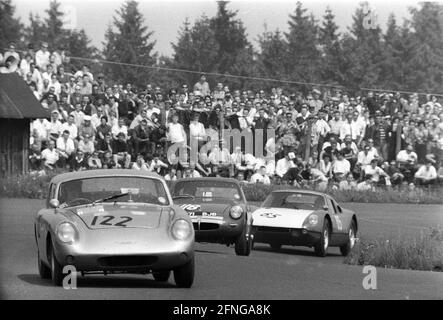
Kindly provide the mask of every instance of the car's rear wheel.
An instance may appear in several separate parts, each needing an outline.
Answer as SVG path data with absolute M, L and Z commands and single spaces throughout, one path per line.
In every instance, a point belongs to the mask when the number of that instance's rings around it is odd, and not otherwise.
M 48 255 L 49 255 L 51 270 L 51 277 L 52 281 L 55 286 L 60 286 L 62 285 L 63 277 L 63 268 L 61 264 L 57 261 L 52 244 L 50 247 L 49 245 L 50 251 Z
M 194 272 L 195 268 L 194 257 L 192 257 L 192 259 L 185 264 L 175 269 L 174 270 L 174 279 L 177 286 L 181 288 L 189 288 L 192 286 L 194 278 Z
M 271 243 L 270 246 L 272 250 L 277 251 L 281 249 L 282 245 L 278 243 Z
M 40 253 L 38 249 L 38 268 L 39 274 L 42 279 L 50 279 L 51 277 L 51 269 L 43 263 L 43 262 L 40 257 Z
M 340 247 L 341 254 L 344 256 L 347 256 L 351 251 L 355 244 L 356 240 L 357 229 L 356 228 L 355 223 L 356 222 L 352 221 L 349 231 L 348 235 L 348 239 L 347 243 Z
M 316 244 L 314 248 L 317 255 L 321 257 L 325 257 L 326 256 L 330 241 L 330 227 L 329 220 L 325 219 L 323 223 L 322 233 L 321 234 L 320 241 Z
M 241 234 L 235 243 L 235 251 L 236 255 L 243 256 L 249 256 L 249 255 L 251 251 L 252 244 L 250 239 L 248 239 L 247 234 L 246 226 L 245 225 Z
M 162 270 L 160 271 L 153 271 L 152 274 L 155 280 L 161 282 L 167 282 L 169 280 L 170 274 L 170 270 Z

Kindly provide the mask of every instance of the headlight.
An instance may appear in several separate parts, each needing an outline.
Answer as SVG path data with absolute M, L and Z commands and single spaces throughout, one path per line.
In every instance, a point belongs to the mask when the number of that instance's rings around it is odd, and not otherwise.
M 311 214 L 308 219 L 309 224 L 313 226 L 317 225 L 318 223 L 318 215 L 314 214 Z
M 178 240 L 185 240 L 191 236 L 192 232 L 192 227 L 190 223 L 183 219 L 178 219 L 173 223 L 172 227 L 171 232 L 174 238 Z
M 230 210 L 230 216 L 234 219 L 238 219 L 242 216 L 243 210 L 241 206 L 235 205 L 237 206 L 233 206 Z
M 74 226 L 70 223 L 68 222 L 64 222 L 60 224 L 59 224 L 56 230 L 56 233 L 59 240 L 65 243 L 71 243 L 75 241 L 76 237 L 76 230 Z

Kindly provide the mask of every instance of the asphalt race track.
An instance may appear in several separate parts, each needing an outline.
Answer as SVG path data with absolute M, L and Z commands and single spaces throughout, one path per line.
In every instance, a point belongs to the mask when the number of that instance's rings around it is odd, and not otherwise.
M 377 268 L 377 290 L 365 290 L 361 284 L 365 275 L 362 267 L 343 264 L 343 258 L 336 248 L 330 249 L 329 254 L 326 258 L 319 258 L 313 255 L 313 249 L 297 247 L 285 247 L 279 252 L 272 252 L 266 245 L 257 245 L 250 257 L 237 257 L 233 249 L 222 245 L 196 244 L 196 277 L 192 289 L 178 289 L 174 287 L 172 276 L 168 284 L 154 282 L 152 276 L 130 275 L 107 276 L 97 275 L 89 275 L 78 278 L 78 290 L 68 290 L 53 287 L 50 282 L 39 278 L 36 263 L 36 247 L 33 236 L 33 220 L 35 212 L 42 207 L 44 202 L 40 200 L 12 199 L 0 199 L 0 280 L 1 298 L 8 299 L 443 299 L 443 273 Z M 389 238 L 415 235 L 432 226 L 443 226 L 443 205 L 361 204 L 353 203 L 342 206 L 358 211 L 359 215 L 361 236 L 369 238 Z

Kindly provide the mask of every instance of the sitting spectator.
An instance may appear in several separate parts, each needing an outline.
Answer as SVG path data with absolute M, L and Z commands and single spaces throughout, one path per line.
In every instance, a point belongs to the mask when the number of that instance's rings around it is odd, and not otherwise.
M 58 151 L 59 157 L 59 161 L 58 159 L 59 165 L 60 167 L 64 167 L 69 164 L 75 152 L 75 147 L 74 142 L 70 137 L 70 133 L 68 130 L 64 130 L 62 136 L 57 139 L 56 143 L 56 147 Z
M 145 162 L 144 157 L 142 154 L 138 154 L 140 155 L 137 155 L 136 161 L 132 164 L 131 169 L 136 170 L 144 170 L 148 171 L 149 170 L 148 167 Z
M 416 182 L 417 185 L 432 185 L 436 183 L 437 179 L 437 172 L 431 161 L 427 160 L 425 165 L 422 165 L 414 175 Z
M 82 151 L 86 156 L 88 156 L 92 154 L 95 150 L 95 148 L 94 144 L 89 135 L 90 134 L 85 134 L 84 137 L 84 139 L 79 142 L 78 146 L 78 150 Z
M 114 141 L 113 142 L 112 151 L 113 149 L 113 155 L 114 161 L 117 167 L 120 168 L 120 167 L 129 168 L 130 163 L 131 161 L 131 157 L 128 151 L 128 145 L 125 139 L 125 135 L 123 133 L 119 133 L 118 135 L 118 139 Z
M 385 171 L 378 166 L 378 160 L 374 159 L 373 159 L 370 164 L 370 165 L 364 167 L 363 170 L 364 176 L 371 176 L 371 179 L 373 183 L 373 185 L 377 185 L 381 182 L 380 177 L 384 177 L 385 179 L 385 184 L 389 184 L 390 185 L 389 178 Z
M 82 171 L 88 169 L 88 162 L 84 155 L 84 153 L 80 150 L 78 150 L 73 158 L 71 162 L 71 169 L 74 171 Z
M 342 152 L 338 152 L 337 158 L 332 164 L 332 168 L 331 168 L 333 175 L 334 179 L 339 182 L 345 179 L 346 177 L 350 172 L 351 167 L 350 166 L 350 162 L 344 158 L 344 154 Z
M 98 151 L 94 151 L 92 155 L 88 158 L 88 167 L 91 169 L 101 169 L 102 167 L 102 163 L 100 158 L 99 157 L 99 153 Z
M 177 179 L 177 173 L 175 168 L 172 168 L 168 171 L 170 172 L 166 174 L 164 178 L 167 181 L 176 181 Z
M 43 160 L 44 160 L 44 166 L 48 169 L 52 170 L 55 169 L 57 161 L 59 160 L 59 154 L 55 147 L 56 144 L 54 140 L 50 140 L 48 143 L 48 147 L 42 151 L 41 155 Z
M 261 166 L 257 171 L 257 172 L 252 175 L 251 178 L 251 183 L 258 183 L 266 185 L 270 185 L 271 183 L 269 178 L 266 174 L 266 168 L 265 166 Z

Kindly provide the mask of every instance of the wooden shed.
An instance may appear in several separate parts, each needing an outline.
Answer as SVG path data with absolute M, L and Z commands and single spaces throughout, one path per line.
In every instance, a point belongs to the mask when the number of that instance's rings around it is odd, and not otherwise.
M 49 114 L 47 110 L 43 108 L 23 79 L 16 73 L 0 74 L 0 178 L 11 175 L 21 174 L 27 172 L 28 168 L 28 154 L 30 135 L 30 123 L 33 119 L 40 118 L 48 118 Z

